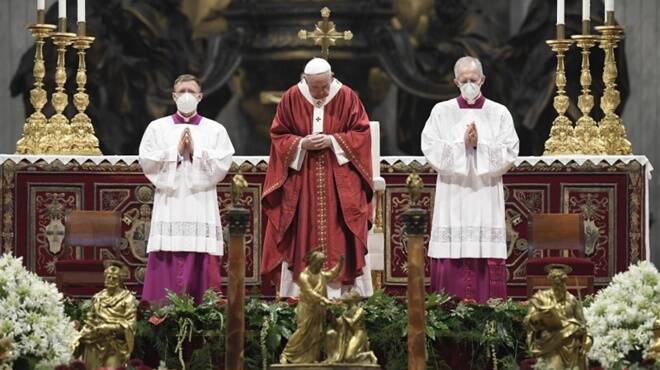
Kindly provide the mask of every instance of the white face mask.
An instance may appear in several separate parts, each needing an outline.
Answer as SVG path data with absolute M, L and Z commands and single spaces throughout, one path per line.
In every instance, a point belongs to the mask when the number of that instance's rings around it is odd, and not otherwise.
M 480 85 L 474 82 L 469 82 L 465 83 L 460 86 L 461 94 L 468 102 L 472 102 L 475 101 L 480 94 Z
M 195 111 L 197 107 L 199 101 L 197 99 L 193 94 L 186 92 L 178 97 L 176 100 L 176 104 L 178 111 L 185 114 L 189 114 Z

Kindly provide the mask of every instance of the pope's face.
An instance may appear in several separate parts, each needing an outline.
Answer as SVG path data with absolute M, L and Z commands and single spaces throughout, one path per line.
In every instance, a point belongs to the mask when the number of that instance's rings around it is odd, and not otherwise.
M 323 73 L 321 74 L 311 75 L 305 76 L 305 79 L 309 88 L 310 93 L 313 98 L 321 100 L 326 98 L 329 94 L 330 90 L 330 86 L 333 80 L 333 77 L 331 73 Z

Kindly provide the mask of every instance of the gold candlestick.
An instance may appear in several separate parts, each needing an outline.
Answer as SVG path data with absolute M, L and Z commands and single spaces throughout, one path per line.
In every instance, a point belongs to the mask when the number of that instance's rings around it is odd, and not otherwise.
M 614 52 L 619 41 L 623 39 L 624 30 L 622 26 L 615 24 L 608 25 L 595 27 L 601 34 L 599 47 L 605 51 L 605 57 L 603 75 L 603 80 L 605 88 L 601 101 L 601 108 L 605 114 L 599 123 L 600 134 L 604 144 L 606 154 L 617 155 L 628 155 L 632 153 L 630 141 L 627 140 L 623 120 L 614 112 L 620 103 L 620 94 L 616 87 L 616 81 L 618 73 Z
M 90 117 L 84 112 L 89 104 L 89 97 L 85 90 L 87 79 L 85 59 L 86 50 L 90 47 L 95 38 L 89 36 L 79 35 L 73 39 L 73 48 L 77 49 L 79 63 L 76 76 L 76 80 L 78 87 L 73 99 L 73 104 L 79 112 L 71 119 L 71 130 L 69 144 L 69 152 L 73 154 L 84 155 L 100 155 L 102 154 L 98 147 L 99 142 L 94 133 L 94 129 Z
M 582 93 L 578 99 L 578 105 L 583 115 L 576 121 L 575 134 L 578 146 L 578 151 L 583 154 L 605 154 L 604 146 L 600 136 L 600 132 L 596 122 L 590 115 L 590 113 L 594 106 L 594 97 L 590 93 L 590 88 L 592 81 L 589 58 L 591 48 L 595 45 L 598 40 L 598 36 L 591 35 L 587 33 L 582 35 L 573 35 L 572 38 L 582 50 L 582 59 L 580 79 L 580 83 L 582 87 Z
M 34 80 L 34 87 L 30 92 L 30 102 L 33 107 L 34 111 L 26 120 L 24 125 L 22 137 L 16 142 L 16 154 L 34 154 L 39 153 L 39 142 L 41 135 L 45 130 L 47 119 L 41 111 L 48 101 L 46 92 L 43 88 L 43 79 L 45 76 L 45 64 L 43 56 L 43 46 L 45 41 L 56 28 L 54 25 L 39 23 L 27 27 L 36 41 L 33 71 Z
M 67 78 L 66 74 L 65 63 L 66 47 L 71 45 L 73 39 L 76 35 L 72 33 L 62 32 L 56 32 L 52 34 L 53 42 L 57 47 L 57 65 L 55 74 L 56 90 L 52 95 L 51 103 L 54 108 L 56 113 L 49 119 L 44 136 L 39 140 L 39 149 L 41 153 L 50 154 L 63 154 L 68 152 L 69 145 L 66 141 L 70 132 L 70 127 L 68 118 L 62 113 L 68 104 L 68 95 L 66 94 L 64 86 Z
M 554 97 L 553 106 L 559 115 L 553 121 L 549 137 L 545 144 L 545 148 L 544 155 L 573 154 L 577 152 L 577 141 L 575 137 L 574 129 L 571 121 L 565 114 L 569 106 L 569 98 L 566 94 L 565 89 L 567 80 L 566 79 L 564 59 L 566 52 L 575 41 L 563 38 L 555 40 L 547 40 L 546 42 L 557 55 L 557 63 L 555 81 L 557 89 L 557 95 Z M 558 26 L 558 35 L 563 35 L 563 24 Z M 559 31 L 561 25 L 561 32 Z

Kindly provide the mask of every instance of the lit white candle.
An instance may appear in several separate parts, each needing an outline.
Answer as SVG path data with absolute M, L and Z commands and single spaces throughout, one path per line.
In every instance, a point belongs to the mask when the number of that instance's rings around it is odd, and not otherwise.
M 45 0 L 37 0 L 37 10 L 45 10 Z
M 609 11 L 613 12 L 614 10 L 614 0 L 605 0 L 605 11 L 607 12 Z
M 590 20 L 590 0 L 583 0 L 582 5 L 582 20 Z
M 77 3 L 77 22 L 85 22 L 85 0 L 78 0 Z
M 66 0 L 58 0 L 58 18 L 66 18 Z
M 557 0 L 557 24 L 565 24 L 565 17 L 564 19 L 565 13 L 565 0 Z

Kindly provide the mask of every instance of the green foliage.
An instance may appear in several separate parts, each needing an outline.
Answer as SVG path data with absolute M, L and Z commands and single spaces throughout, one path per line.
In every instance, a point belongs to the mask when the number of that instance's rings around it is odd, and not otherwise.
M 177 295 L 169 291 L 167 297 L 170 304 L 163 307 L 152 307 L 144 311 L 137 327 L 134 356 L 142 359 L 150 348 L 155 348 L 160 358 L 169 369 L 185 368 L 190 369 L 211 369 L 220 367 L 221 361 L 217 348 L 224 348 L 224 338 L 225 308 L 217 294 L 209 289 L 203 297 L 203 302 L 199 305 L 195 305 L 193 298 L 188 295 Z
M 443 361 L 443 355 L 462 350 L 472 369 L 484 369 L 493 361 L 489 351 L 495 349 L 499 369 L 518 369 L 517 365 L 527 354 L 522 320 L 527 311 L 526 306 L 512 301 L 492 301 L 485 305 L 462 302 L 443 294 L 431 294 L 426 299 L 426 326 L 428 362 L 429 369 L 450 369 L 449 365 Z M 169 304 L 163 307 L 153 307 L 143 310 L 138 323 L 134 357 L 143 358 L 153 347 L 169 369 L 207 369 L 222 368 L 224 362 L 226 306 L 214 292 L 207 292 L 201 305 L 195 305 L 191 297 L 168 294 Z M 245 369 L 263 369 L 269 364 L 279 362 L 279 355 L 296 327 L 295 314 L 295 301 L 270 302 L 255 298 L 248 298 L 246 302 Z M 407 312 L 405 300 L 378 291 L 361 305 L 365 311 L 365 323 L 369 336 L 371 348 L 376 354 L 383 369 L 390 370 L 407 370 Z M 84 302 L 77 308 L 72 307 L 66 311 L 77 319 L 84 316 Z M 333 315 L 341 315 L 343 308 L 334 306 L 330 310 Z

